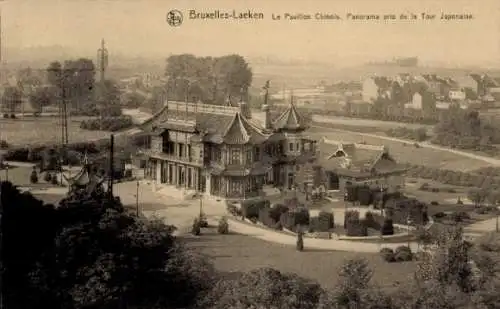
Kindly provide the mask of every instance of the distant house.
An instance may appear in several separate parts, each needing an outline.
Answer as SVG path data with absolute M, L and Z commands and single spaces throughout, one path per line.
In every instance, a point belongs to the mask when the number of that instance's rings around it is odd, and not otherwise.
M 389 78 L 385 77 L 380 77 L 376 76 L 365 79 L 363 83 L 362 98 L 363 102 L 372 103 L 380 97 L 390 97 L 390 90 L 392 82 Z
M 440 77 L 435 74 L 423 74 L 422 77 L 423 81 L 426 85 L 429 92 L 433 93 L 436 98 L 441 99 L 445 99 L 448 95 L 451 85 L 449 84 L 449 80 Z
M 483 91 L 481 85 L 481 76 L 476 74 L 468 74 L 461 76 L 457 76 L 449 80 L 449 83 L 452 84 L 452 88 L 461 88 L 466 94 L 466 99 L 471 100 L 476 100 L 479 95 L 485 95 L 480 93 Z
M 325 87 L 319 86 L 321 87 L 310 88 L 288 89 L 279 91 L 276 93 L 270 95 L 270 99 L 276 102 L 286 104 L 291 101 L 292 95 L 295 106 L 321 105 L 325 105 L 329 103 L 338 101 L 341 98 L 339 94 L 335 93 L 328 93 L 325 91 Z
M 421 90 L 423 91 L 416 92 L 413 94 L 411 102 L 405 104 L 405 108 L 420 110 L 427 110 L 432 109 L 434 108 L 436 103 L 435 96 L 433 93 L 425 90 Z
M 448 96 L 451 101 L 465 101 L 467 98 L 467 94 L 464 88 L 454 88 L 449 91 Z

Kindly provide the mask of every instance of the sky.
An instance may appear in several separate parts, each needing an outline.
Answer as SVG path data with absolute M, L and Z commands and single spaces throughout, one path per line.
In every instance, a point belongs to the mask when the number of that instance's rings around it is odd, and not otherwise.
M 60 45 L 84 53 L 94 54 L 100 43 L 100 38 L 105 38 L 109 52 L 130 56 L 165 56 L 169 54 L 186 53 L 217 56 L 232 53 L 236 53 L 251 57 L 268 55 L 285 59 L 298 58 L 306 60 L 325 61 L 341 65 L 388 59 L 398 56 L 417 56 L 424 62 L 435 62 L 453 65 L 500 65 L 500 0 L 356 0 L 201 0 L 197 1 L 183 0 L 5 0 L 0 2 L 3 28 L 2 40 L 4 45 L 13 48 Z M 264 14 L 264 20 L 193 20 L 188 18 L 190 9 L 198 12 L 229 11 L 244 12 L 248 10 Z M 358 14 L 389 14 L 414 13 L 420 17 L 422 12 L 436 14 L 436 20 L 396 21 L 349 21 L 345 19 L 347 13 Z M 286 13 L 295 14 L 300 13 L 307 14 L 324 13 L 337 14 L 344 19 L 340 21 L 300 20 L 272 20 L 272 14 L 282 16 Z M 173 27 L 166 22 L 166 15 L 172 8 L 183 12 L 184 20 L 181 26 Z M 474 20 L 460 21 L 439 21 L 442 12 L 450 14 L 471 13 Z

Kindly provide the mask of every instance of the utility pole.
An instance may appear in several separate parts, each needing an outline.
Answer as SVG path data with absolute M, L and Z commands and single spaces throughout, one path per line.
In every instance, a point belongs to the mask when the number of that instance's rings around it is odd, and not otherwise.
M 115 135 L 111 134 L 110 139 L 110 151 L 109 166 L 108 185 L 108 193 L 110 198 L 112 198 L 113 194 L 113 190 L 114 170 L 114 136 Z
M 104 39 L 101 39 L 101 46 L 97 51 L 97 56 L 98 60 L 97 62 L 99 67 L 100 77 L 100 89 L 101 93 L 97 94 L 100 95 L 102 100 L 105 91 L 104 86 L 105 88 L 105 72 L 108 65 L 108 51 L 105 46 L 105 42 Z M 105 103 L 103 102 L 99 102 L 101 103 L 98 107 L 99 111 L 100 123 L 100 128 L 102 131 L 102 110 L 103 108 L 102 103 Z

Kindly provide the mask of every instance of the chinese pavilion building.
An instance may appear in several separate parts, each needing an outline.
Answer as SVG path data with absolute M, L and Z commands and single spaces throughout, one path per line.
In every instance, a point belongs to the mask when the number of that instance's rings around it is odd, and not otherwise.
M 262 195 L 263 184 L 272 184 L 278 187 L 291 188 L 295 183 L 295 173 L 301 164 L 314 160 L 316 152 L 315 141 L 306 136 L 308 126 L 304 118 L 299 113 L 292 102 L 286 111 L 274 118 L 267 104 L 263 106 L 263 120 L 253 117 L 247 104 L 241 102 L 238 107 L 178 102 L 169 102 L 150 119 L 141 125 L 142 129 L 150 134 L 150 143 L 143 152 L 146 158 L 145 176 L 153 181 L 155 186 L 181 189 L 186 194 L 201 192 L 208 196 L 226 199 L 248 199 Z

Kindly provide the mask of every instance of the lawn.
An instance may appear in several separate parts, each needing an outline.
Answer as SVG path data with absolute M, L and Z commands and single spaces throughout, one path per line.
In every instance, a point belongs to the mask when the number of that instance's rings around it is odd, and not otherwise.
M 6 140 L 9 145 L 17 146 L 33 144 L 56 143 L 61 141 L 61 129 L 58 117 L 42 117 L 38 118 L 32 117 L 12 119 L 0 119 L 0 140 Z M 79 128 L 82 117 L 76 117 L 68 120 L 68 131 L 69 143 L 73 142 L 95 140 L 109 136 L 110 132 L 98 131 L 93 131 L 83 130 Z
M 385 288 L 390 288 L 399 282 L 404 282 L 412 275 L 416 268 L 416 262 L 396 263 L 388 263 L 383 261 L 379 254 L 356 253 L 346 252 L 330 252 L 307 250 L 307 239 L 305 239 L 305 252 L 297 252 L 294 247 L 271 243 L 251 237 L 236 234 L 222 235 L 216 234 L 215 229 L 203 229 L 201 237 L 188 236 L 181 237 L 186 243 L 188 248 L 207 256 L 214 264 L 218 270 L 229 273 L 238 272 L 244 272 L 263 267 L 271 267 L 286 272 L 294 272 L 300 275 L 317 281 L 326 288 L 334 288 L 338 280 L 338 271 L 345 260 L 356 258 L 366 258 L 374 272 L 373 282 Z
M 434 149 L 420 147 L 420 148 L 415 147 L 412 142 L 405 143 L 397 142 L 369 136 L 365 136 L 355 132 L 348 132 L 334 131 L 322 128 L 310 128 L 310 136 L 318 140 L 324 137 L 331 140 L 346 142 L 364 143 L 378 145 L 386 145 L 394 158 L 399 162 L 404 163 L 408 163 L 436 168 L 460 171 L 470 171 L 485 167 L 492 166 L 488 163 L 480 160 L 469 158 L 448 152 Z

